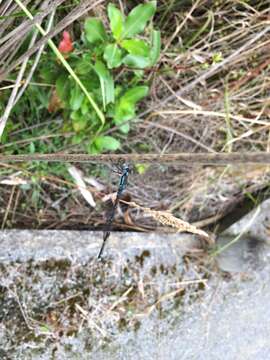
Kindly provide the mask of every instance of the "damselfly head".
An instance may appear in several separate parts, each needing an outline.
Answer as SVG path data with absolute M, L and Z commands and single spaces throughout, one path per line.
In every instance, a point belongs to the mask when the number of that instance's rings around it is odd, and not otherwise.
M 122 166 L 122 171 L 125 172 L 129 171 L 130 167 L 131 166 L 127 163 L 124 163 Z
M 114 167 L 113 172 L 117 173 L 119 175 L 123 175 L 124 172 L 125 174 L 130 172 L 131 168 L 130 164 L 129 164 L 125 162 L 118 162 L 118 164 L 114 164 Z

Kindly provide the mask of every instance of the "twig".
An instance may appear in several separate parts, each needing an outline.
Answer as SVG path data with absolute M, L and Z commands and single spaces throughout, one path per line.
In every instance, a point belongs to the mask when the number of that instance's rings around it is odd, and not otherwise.
M 0 154 L 0 162 L 6 163 L 11 162 L 41 161 L 56 162 L 67 162 L 104 163 L 108 163 L 120 161 L 124 159 L 127 161 L 145 163 L 157 163 L 176 164 L 189 166 L 196 165 L 211 165 L 218 166 L 244 164 L 270 164 L 270 153 L 262 152 L 236 152 L 234 153 L 183 153 L 161 154 L 101 154 L 97 155 L 79 154 L 60 153 L 44 154 L 10 155 L 4 155 Z

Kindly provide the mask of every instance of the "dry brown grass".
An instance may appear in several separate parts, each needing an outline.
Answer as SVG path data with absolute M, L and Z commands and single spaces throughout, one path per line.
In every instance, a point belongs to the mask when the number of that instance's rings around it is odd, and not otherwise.
M 203 238 L 208 240 L 209 242 L 213 242 L 209 234 L 208 235 L 205 231 L 201 230 L 189 223 L 172 215 L 170 212 L 166 211 L 161 211 L 153 210 L 149 208 L 146 208 L 135 203 L 135 202 L 131 202 L 127 204 L 130 206 L 141 210 L 145 213 L 149 214 L 152 217 L 157 221 L 163 225 L 172 227 L 177 229 L 177 232 L 187 232 L 198 235 Z

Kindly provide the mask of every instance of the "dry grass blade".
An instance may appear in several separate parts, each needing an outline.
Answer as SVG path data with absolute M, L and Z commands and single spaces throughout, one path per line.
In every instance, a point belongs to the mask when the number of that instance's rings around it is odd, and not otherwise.
M 170 213 L 166 211 L 162 211 L 152 210 L 149 208 L 143 207 L 139 205 L 134 202 L 131 202 L 127 204 L 129 205 L 138 208 L 151 216 L 156 220 L 162 224 L 164 225 L 173 227 L 177 229 L 177 232 L 187 232 L 195 234 L 200 236 L 205 239 L 206 239 L 210 242 L 213 242 L 213 239 L 204 231 L 197 228 L 191 224 L 178 218 L 174 216 Z
M 27 20 L 8 33 L 8 34 L 2 37 L 0 41 L 0 45 L 4 43 L 0 49 L 0 55 L 3 56 L 3 55 L 13 44 L 17 42 L 21 42 L 23 37 L 27 35 L 32 29 L 34 24 L 36 23 L 40 23 L 47 15 L 55 11 L 57 7 L 57 6 L 61 5 L 64 1 L 65 0 L 59 0 L 55 1 L 51 4 L 47 4 L 46 8 L 42 10 L 43 6 L 42 5 L 41 9 L 38 14 L 34 17 L 33 21 L 29 20 Z
M 97 205 L 96 204 L 92 195 L 90 191 L 88 190 L 86 185 L 84 181 L 82 172 L 78 170 L 75 166 L 69 166 L 68 169 L 69 174 L 71 175 L 75 182 L 79 190 L 84 198 L 91 207 L 95 207 Z
M 8 215 L 9 215 L 13 200 L 16 188 L 15 184 L 12 188 L 12 191 L 10 195 L 8 203 L 6 209 L 2 223 L 1 228 L 1 230 L 3 230 L 5 226 L 6 220 L 7 222 Z
M 181 96 L 188 93 L 192 90 L 200 83 L 206 80 L 228 65 L 245 51 L 253 44 L 256 42 L 270 31 L 270 27 L 269 25 L 252 37 L 241 46 L 222 61 L 212 66 L 210 69 L 203 72 L 192 81 L 182 88 L 166 98 L 155 105 L 142 112 L 139 116 L 141 118 L 147 114 L 151 113 L 152 111 L 165 105 L 169 102 L 173 100 L 177 96 Z
M 215 151 L 209 147 L 207 146 L 206 146 L 199 141 L 186 134 L 185 134 L 170 127 L 162 125 L 157 123 L 151 122 L 146 120 L 145 122 L 144 120 L 144 124 L 147 124 L 153 127 L 154 127 L 165 130 L 181 137 L 189 141 L 206 150 L 211 153 L 215 153 Z
M 43 52 L 45 45 L 44 43 L 44 45 L 40 47 L 39 51 L 37 53 L 30 70 L 22 86 L 15 99 L 14 104 L 15 105 L 21 97 L 28 86 L 37 67 L 41 56 Z M 53 24 L 54 17 L 55 13 L 55 11 L 53 11 L 50 16 L 48 24 L 46 31 L 47 33 L 50 31 Z
M 78 304 L 76 303 L 75 305 L 76 309 L 80 312 L 82 317 L 86 320 L 87 320 L 88 324 L 90 328 L 95 328 L 104 338 L 107 337 L 107 333 L 88 315 L 91 315 Z
M 146 309 L 145 313 L 137 315 L 137 317 L 149 316 L 154 310 L 158 304 L 159 305 L 162 302 L 169 299 L 174 297 L 175 296 L 180 292 L 184 291 L 184 289 L 185 288 L 181 287 L 180 288 L 173 291 L 167 294 L 165 294 L 159 298 L 156 302 L 147 309 Z
M 0 45 L 3 41 L 3 34 L 5 33 L 6 29 L 9 29 L 14 20 L 14 19 L 11 15 L 16 11 L 18 10 L 17 4 L 12 0 L 4 3 L 3 6 L 0 7 L 0 16 L 4 16 L 6 17 L 5 21 L 3 21 L 1 22 L 0 33 Z M 24 2 L 26 6 L 29 4 L 30 0 L 27 0 Z M 11 32 L 12 31 L 9 31 L 9 35 Z M 10 34 L 9 37 L 11 36 Z M 1 1 L 0 3 L 1 5 Z M 9 17 L 10 15 L 10 19 Z
M 93 3 L 92 1 L 88 0 L 80 4 L 74 9 L 63 19 L 46 35 L 41 38 L 37 43 L 28 50 L 21 56 L 10 64 L 4 71 L 0 73 L 0 81 L 6 78 L 9 73 L 21 63 L 25 60 L 24 59 L 30 56 L 38 50 L 42 46 L 47 43 L 49 39 L 50 39 L 59 33 L 69 25 L 82 16 L 82 15 L 91 10 L 91 9 L 104 2 L 104 0 L 99 0 Z
M 1 138 L 3 133 L 8 119 L 13 107 L 21 96 L 25 90 L 27 86 L 30 81 L 41 54 L 43 48 L 42 46 L 37 55 L 36 60 L 21 90 L 18 95 L 18 90 L 21 84 L 27 65 L 29 59 L 28 57 L 24 60 L 16 80 L 15 85 L 12 91 L 7 105 L 5 111 L 3 115 L 0 119 L 0 140 Z M 34 44 L 36 40 L 38 33 L 36 30 L 34 33 L 29 46 L 31 48 Z M 50 17 L 48 26 L 47 31 L 48 32 L 52 25 L 54 16 L 54 10 Z M 49 3 L 47 2 L 43 4 L 44 8 Z
M 201 0 L 197 0 L 195 4 L 192 6 L 190 10 L 187 14 L 184 19 L 179 26 L 178 25 L 175 31 L 171 37 L 167 42 L 165 47 L 163 51 L 163 53 L 167 53 L 166 52 L 170 46 L 172 42 L 176 37 L 179 33 L 185 24 L 190 18 L 192 13 L 197 7 L 200 1 Z

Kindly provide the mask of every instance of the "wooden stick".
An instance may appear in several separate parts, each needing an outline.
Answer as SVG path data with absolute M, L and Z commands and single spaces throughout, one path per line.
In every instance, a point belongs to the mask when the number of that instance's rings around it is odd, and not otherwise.
M 106 162 L 116 162 L 120 160 L 124 160 L 127 162 L 152 163 L 160 163 L 190 165 L 211 165 L 218 166 L 244 164 L 270 164 L 270 153 L 262 152 L 245 152 L 241 153 L 235 152 L 237 153 L 185 153 L 163 154 L 101 154 L 97 155 L 58 153 L 46 154 L 36 154 L 14 155 L 6 155 L 0 154 L 0 162 L 4 163 L 15 162 L 40 161 L 57 162 L 67 162 L 71 163 L 76 162 L 94 163 L 99 162 L 99 163 Z

